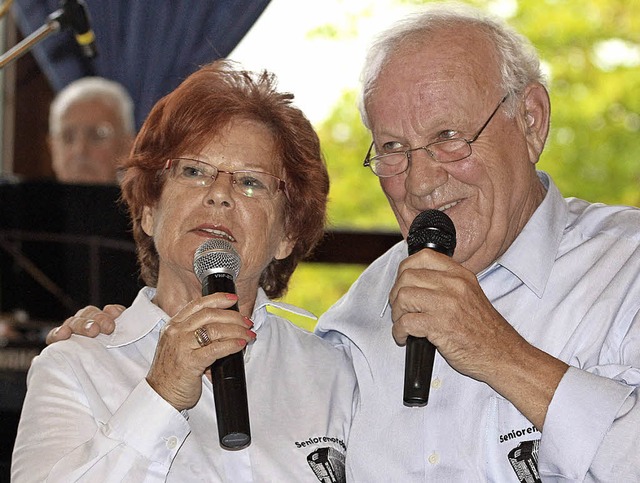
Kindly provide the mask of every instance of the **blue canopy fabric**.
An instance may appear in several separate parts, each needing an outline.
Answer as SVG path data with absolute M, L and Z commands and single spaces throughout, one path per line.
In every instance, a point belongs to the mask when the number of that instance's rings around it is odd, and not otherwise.
M 96 42 L 98 54 L 93 60 L 84 56 L 70 28 L 52 34 L 33 48 L 32 53 L 55 93 L 74 80 L 84 76 L 97 75 L 117 81 L 126 87 L 134 100 L 136 108 L 136 124 L 139 128 L 152 106 L 163 96 L 171 91 L 186 77 L 200 66 L 221 57 L 227 57 L 244 36 L 267 6 L 270 0 L 85 0 Z M 46 23 L 49 16 L 61 8 L 61 2 L 56 0 L 15 0 L 12 9 L 22 35 L 26 37 Z

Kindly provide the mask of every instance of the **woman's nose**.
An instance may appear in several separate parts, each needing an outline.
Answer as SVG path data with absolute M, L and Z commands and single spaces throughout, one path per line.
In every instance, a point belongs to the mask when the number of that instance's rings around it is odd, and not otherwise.
M 233 188 L 233 179 L 231 174 L 219 172 L 216 177 L 208 188 L 206 195 L 204 199 L 206 205 L 217 205 L 229 207 L 234 205 L 235 190 Z

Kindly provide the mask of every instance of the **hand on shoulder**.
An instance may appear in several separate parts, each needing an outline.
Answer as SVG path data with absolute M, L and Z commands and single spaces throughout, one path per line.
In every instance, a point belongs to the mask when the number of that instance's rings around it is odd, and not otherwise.
M 45 341 L 47 345 L 70 338 L 71 334 L 75 334 L 90 337 L 96 337 L 99 333 L 111 334 L 115 328 L 115 319 L 125 310 L 124 306 L 116 304 L 110 304 L 105 306 L 102 310 L 94 306 L 88 306 L 78 310 L 75 315 L 68 318 L 64 321 L 62 325 L 53 329 L 48 333 Z

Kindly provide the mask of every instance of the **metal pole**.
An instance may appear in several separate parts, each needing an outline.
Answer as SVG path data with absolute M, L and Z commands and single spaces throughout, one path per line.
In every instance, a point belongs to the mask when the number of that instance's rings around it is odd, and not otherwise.
M 26 53 L 35 45 L 43 40 L 50 35 L 60 30 L 60 23 L 56 20 L 50 20 L 35 31 L 0 57 L 0 68 L 2 68 L 8 63 L 18 58 Z

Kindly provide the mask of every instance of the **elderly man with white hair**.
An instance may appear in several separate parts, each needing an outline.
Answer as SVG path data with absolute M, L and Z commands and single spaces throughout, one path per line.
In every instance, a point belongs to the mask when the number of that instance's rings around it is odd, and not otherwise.
M 118 182 L 117 169 L 117 160 L 128 154 L 135 133 L 134 106 L 131 97 L 121 84 L 101 77 L 85 77 L 71 83 L 58 93 L 51 105 L 49 119 L 49 136 L 48 141 L 52 158 L 52 165 L 56 179 L 63 183 L 86 184 L 114 184 Z

